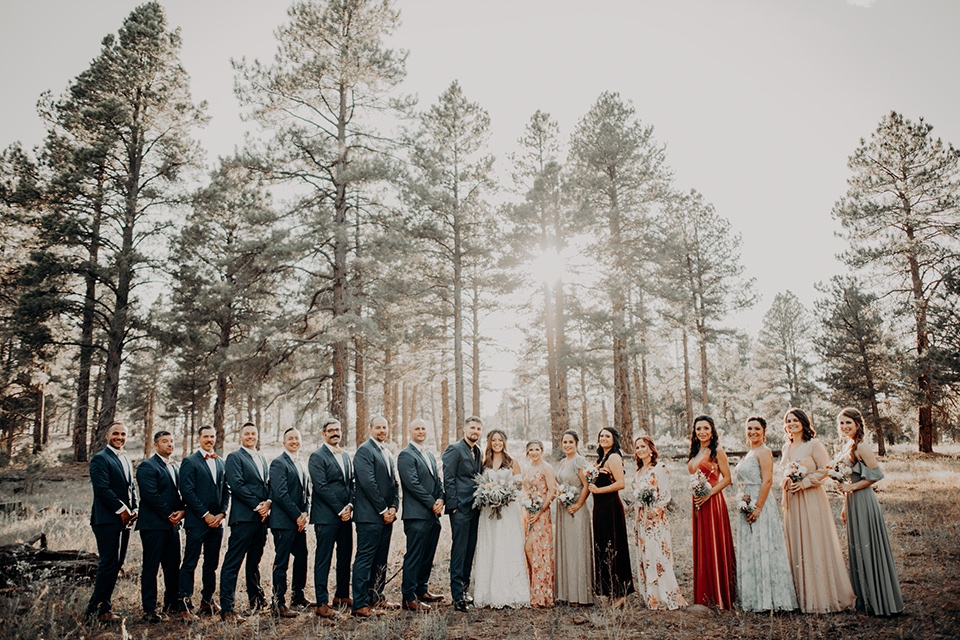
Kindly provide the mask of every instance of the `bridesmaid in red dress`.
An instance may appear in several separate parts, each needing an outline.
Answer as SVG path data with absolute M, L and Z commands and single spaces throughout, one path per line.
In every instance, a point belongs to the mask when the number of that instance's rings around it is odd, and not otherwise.
M 694 476 L 699 470 L 706 478 L 709 491 L 705 496 L 694 496 L 693 533 L 694 603 L 726 609 L 731 609 L 736 598 L 736 567 L 731 528 L 726 504 L 722 492 L 724 488 L 731 484 L 731 473 L 726 454 L 719 446 L 719 438 L 712 418 L 706 415 L 695 418 L 688 461 L 688 471 Z

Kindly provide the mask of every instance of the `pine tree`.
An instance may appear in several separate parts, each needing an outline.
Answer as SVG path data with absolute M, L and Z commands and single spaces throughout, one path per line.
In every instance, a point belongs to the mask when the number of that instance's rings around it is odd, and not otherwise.
M 855 278 L 837 276 L 819 290 L 827 296 L 818 301 L 816 307 L 822 329 L 814 341 L 824 365 L 824 382 L 832 392 L 832 399 L 837 405 L 863 407 L 874 430 L 879 455 L 885 455 L 887 442 L 894 443 L 895 432 L 884 434 L 885 425 L 893 426 L 889 418 L 881 416 L 880 405 L 882 399 L 891 397 L 896 391 L 895 361 L 892 342 L 883 329 L 883 323 L 876 296 L 865 291 Z
M 767 388 L 773 392 L 785 396 L 791 406 L 803 406 L 810 399 L 815 389 L 813 385 L 811 357 L 813 328 L 809 313 L 791 291 L 777 294 L 770 308 L 764 316 L 757 346 L 757 366 L 764 375 Z
M 913 327 L 919 452 L 932 452 L 934 440 L 933 410 L 938 392 L 927 354 L 934 330 L 928 319 L 930 304 L 942 282 L 942 275 L 957 252 L 960 233 L 957 217 L 960 206 L 960 151 L 932 136 L 932 126 L 921 119 L 915 124 L 894 111 L 882 120 L 869 140 L 861 139 L 860 145 L 847 162 L 851 172 L 847 193 L 834 205 L 833 214 L 841 223 L 850 248 L 841 257 L 853 268 L 871 270 L 883 283 L 884 293 L 894 294 L 901 304 L 899 314 L 911 317 Z

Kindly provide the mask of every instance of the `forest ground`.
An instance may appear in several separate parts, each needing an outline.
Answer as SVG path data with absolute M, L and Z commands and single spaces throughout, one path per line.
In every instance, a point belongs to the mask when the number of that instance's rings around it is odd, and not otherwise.
M 912 445 L 900 445 L 881 462 L 887 477 L 876 486 L 885 513 L 897 563 L 906 612 L 888 620 L 854 612 L 822 615 L 745 613 L 738 611 L 695 614 L 689 611 L 653 612 L 645 609 L 634 596 L 623 612 L 602 604 L 594 607 L 508 610 L 472 610 L 467 614 L 454 613 L 448 603 L 429 613 L 392 612 L 360 622 L 348 618 L 336 624 L 304 614 L 291 621 L 258 614 L 239 627 L 205 619 L 188 627 L 175 620 L 152 626 L 140 622 L 139 577 L 141 550 L 139 535 L 133 534 L 123 573 L 114 596 L 115 611 L 126 619 L 122 627 L 102 627 L 81 617 L 91 590 L 90 585 L 42 585 L 0 592 L 0 638 L 75 638 L 94 639 L 125 638 L 283 639 L 317 638 L 334 640 L 562 638 L 566 640 L 667 637 L 682 640 L 713 638 L 788 638 L 801 640 L 827 638 L 901 639 L 934 640 L 960 637 L 960 446 L 941 446 L 942 453 L 923 455 L 911 451 Z M 13 467 L 0 472 L 0 503 L 16 503 L 20 509 L 0 515 L 0 545 L 26 540 L 43 531 L 53 549 L 97 550 L 88 522 L 91 491 L 85 465 Z M 692 565 L 689 488 L 681 461 L 669 462 L 676 508 L 671 517 L 676 571 L 682 593 L 689 598 L 692 587 Z M 446 517 L 430 588 L 449 594 L 447 565 L 450 541 Z M 401 526 L 394 527 L 388 577 L 401 567 L 404 538 Z M 268 594 L 274 545 L 268 541 L 260 571 Z M 840 498 L 830 497 L 846 554 L 845 528 L 840 525 Z M 399 574 L 388 583 L 388 598 L 399 601 Z M 313 529 L 309 530 L 310 565 L 307 592 L 312 597 Z M 242 575 L 237 589 L 239 610 L 243 616 L 246 601 Z M 727 489 L 729 505 L 734 491 Z

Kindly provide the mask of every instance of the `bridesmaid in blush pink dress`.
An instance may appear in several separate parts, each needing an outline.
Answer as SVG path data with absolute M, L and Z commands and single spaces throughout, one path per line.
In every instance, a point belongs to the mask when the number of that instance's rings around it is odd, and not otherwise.
M 846 570 L 832 511 L 822 484 L 827 476 L 830 459 L 825 448 L 817 438 L 808 417 L 800 408 L 790 408 L 784 416 L 784 430 L 789 441 L 781 457 L 781 469 L 783 473 L 783 518 L 787 549 L 800 608 L 805 613 L 837 612 L 854 606 L 856 599 L 849 576 Z M 796 473 L 795 480 L 788 477 L 790 473 Z
M 532 606 L 549 607 L 554 605 L 554 548 L 553 525 L 551 514 L 551 504 L 557 492 L 555 476 L 552 468 L 542 459 L 543 451 L 542 442 L 533 440 L 526 445 L 526 455 L 531 464 L 523 476 L 523 488 L 528 495 L 541 497 L 543 504 L 538 513 L 525 512 L 525 551 L 528 563 L 528 572 L 530 583 L 530 602 Z

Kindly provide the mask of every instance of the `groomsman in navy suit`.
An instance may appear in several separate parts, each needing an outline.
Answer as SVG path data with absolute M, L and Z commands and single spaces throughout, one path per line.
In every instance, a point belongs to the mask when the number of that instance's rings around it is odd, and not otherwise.
M 178 590 L 180 555 L 179 527 L 185 513 L 179 490 L 179 468 L 171 456 L 174 449 L 174 439 L 169 431 L 158 431 L 154 436 L 155 454 L 141 463 L 136 469 L 136 478 L 140 496 L 140 509 L 135 529 L 140 532 L 143 550 L 141 582 L 141 590 L 144 619 L 148 622 L 159 622 L 163 619 L 157 614 L 157 573 L 162 565 L 165 586 L 163 612 L 168 613 L 178 611 Z
M 247 593 L 252 611 L 256 611 L 267 606 L 260 580 L 259 565 L 265 544 L 267 527 L 266 523 L 271 507 L 269 492 L 269 470 L 265 459 L 257 450 L 258 430 L 255 424 L 247 422 L 241 429 L 241 448 L 227 455 L 225 464 L 226 478 L 232 497 L 232 502 L 228 524 L 231 529 L 228 544 L 221 571 L 220 594 L 221 619 L 239 624 L 246 621 L 234 612 L 235 591 L 240 568 L 246 558 L 245 572 Z
M 406 539 L 406 550 L 403 562 L 402 593 L 402 608 L 415 611 L 428 610 L 432 607 L 427 603 L 441 600 L 442 596 L 430 593 L 428 586 L 441 529 L 440 517 L 444 510 L 443 487 L 435 457 L 424 445 L 427 435 L 427 425 L 423 419 L 414 419 L 408 427 L 410 445 L 397 454 L 397 467 L 402 487 L 402 517 Z
M 473 507 L 473 496 L 475 489 L 475 476 L 481 471 L 482 457 L 478 444 L 483 426 L 478 417 L 473 416 L 466 419 L 464 426 L 464 438 L 448 446 L 442 455 L 445 508 L 450 518 L 452 541 L 450 564 L 451 594 L 456 611 L 466 611 L 469 601 L 467 596 L 476 546 L 480 511 Z
M 394 460 L 385 443 L 390 428 L 385 417 L 376 417 L 371 421 L 369 429 L 371 437 L 358 448 L 354 458 L 354 466 L 356 482 L 356 506 L 355 519 L 357 531 L 357 550 L 353 566 L 353 616 L 366 617 L 373 615 L 372 607 L 389 608 L 399 608 L 398 604 L 386 602 L 383 592 L 393 523 L 396 519 L 399 503 L 399 484 Z
M 179 593 L 181 604 L 181 618 L 192 619 L 190 599 L 193 595 L 195 570 L 202 551 L 203 557 L 201 596 L 197 614 L 211 616 L 219 613 L 219 608 L 213 599 L 216 588 L 216 575 L 223 535 L 223 527 L 230 499 L 226 479 L 224 461 L 215 453 L 216 433 L 214 427 L 206 425 L 200 428 L 198 435 L 199 450 L 182 460 L 180 472 L 180 490 L 187 511 L 184 518 L 185 532 L 185 544 L 182 564 L 180 568 Z
M 89 471 L 94 497 L 91 516 L 91 524 L 96 540 L 99 559 L 93 593 L 86 610 L 87 615 L 96 615 L 100 621 L 107 623 L 118 622 L 122 619 L 112 611 L 112 595 L 126 554 L 131 526 L 137 518 L 137 500 L 133 484 L 134 474 L 132 465 L 123 452 L 127 434 L 125 424 L 116 421 L 109 426 L 106 434 L 107 446 L 90 459 Z
M 310 523 L 314 524 L 317 542 L 314 570 L 315 591 L 317 599 L 316 616 L 335 619 L 339 617 L 334 608 L 341 605 L 352 606 L 353 601 L 350 597 L 351 562 L 353 547 L 353 530 L 352 526 L 354 490 L 354 476 L 350 456 L 340 448 L 341 436 L 341 424 L 337 419 L 329 418 L 323 423 L 322 432 L 324 443 L 309 456 L 308 469 L 312 484 L 312 504 L 310 514 Z M 337 554 L 336 588 L 331 608 L 329 599 L 328 586 L 329 571 L 335 545 Z
M 287 572 L 290 556 L 294 556 L 291 606 L 310 606 L 304 595 L 307 570 L 307 543 L 306 528 L 308 521 L 309 499 L 309 480 L 306 467 L 300 460 L 301 434 L 296 428 L 289 428 L 284 432 L 283 443 L 285 451 L 272 461 L 270 467 L 270 494 L 272 504 L 269 519 L 269 526 L 273 533 L 275 552 L 272 575 L 273 589 L 273 613 L 280 617 L 290 618 L 297 617 L 297 613 L 286 606 L 285 595 L 287 584 Z

